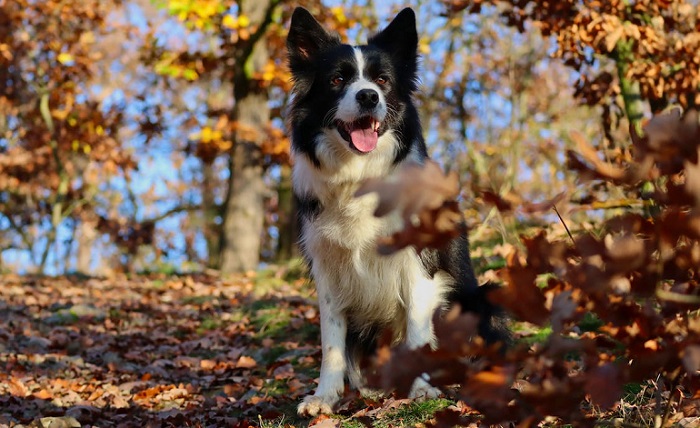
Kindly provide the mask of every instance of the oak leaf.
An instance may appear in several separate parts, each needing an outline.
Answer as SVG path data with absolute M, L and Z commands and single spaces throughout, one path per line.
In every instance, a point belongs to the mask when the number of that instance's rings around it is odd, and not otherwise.
M 463 231 L 462 216 L 455 198 L 459 195 L 459 184 L 456 172 L 445 175 L 437 163 L 428 160 L 424 165 L 412 162 L 401 165 L 395 173 L 387 177 L 370 179 L 364 182 L 354 195 L 359 197 L 369 193 L 378 193 L 379 203 L 373 214 L 377 217 L 383 217 L 395 211 L 399 213 L 403 223 L 403 228 L 392 235 L 379 240 L 378 247 L 380 254 L 390 254 L 408 246 L 413 246 L 419 251 L 427 247 L 436 248 L 443 246 Z
M 514 252 L 508 256 L 507 263 L 507 267 L 504 271 L 504 278 L 507 286 L 493 290 L 488 298 L 518 317 L 521 321 L 527 321 L 539 325 L 543 325 L 549 321 L 550 314 L 545 305 L 545 296 L 536 284 L 537 272 L 531 267 L 521 262 L 518 253 Z
M 622 383 L 620 377 L 620 370 L 618 366 L 613 363 L 607 363 L 592 370 L 586 374 L 585 389 L 586 393 L 590 395 L 592 401 L 596 404 L 604 408 L 611 408 L 622 395 Z

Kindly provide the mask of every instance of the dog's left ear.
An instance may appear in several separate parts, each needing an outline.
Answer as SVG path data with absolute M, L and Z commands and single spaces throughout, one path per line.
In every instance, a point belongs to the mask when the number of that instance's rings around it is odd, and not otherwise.
M 410 8 L 406 8 L 401 11 L 387 27 L 379 33 L 369 39 L 369 44 L 373 44 L 395 55 L 398 59 L 415 63 L 417 57 L 418 37 L 416 27 L 416 19 L 414 11 Z

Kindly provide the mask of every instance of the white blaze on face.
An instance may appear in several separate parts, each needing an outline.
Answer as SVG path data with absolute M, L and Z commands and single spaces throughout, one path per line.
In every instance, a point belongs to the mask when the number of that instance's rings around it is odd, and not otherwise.
M 335 118 L 343 122 L 355 148 L 362 152 L 369 152 L 375 149 L 378 142 L 378 130 L 381 123 L 385 118 L 387 113 L 386 99 L 380 87 L 365 76 L 366 61 L 360 48 L 355 47 L 354 52 L 358 72 L 357 77 L 347 88 L 339 103 Z M 372 111 L 362 110 L 356 95 L 362 90 L 374 90 L 378 95 L 378 102 Z

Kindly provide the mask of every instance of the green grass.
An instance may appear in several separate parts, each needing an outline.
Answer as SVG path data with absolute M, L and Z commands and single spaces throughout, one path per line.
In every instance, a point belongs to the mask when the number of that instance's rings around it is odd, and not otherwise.
M 267 338 L 283 340 L 293 340 L 301 342 L 313 341 L 320 337 L 319 326 L 306 321 L 295 329 L 291 327 L 290 322 L 294 317 L 299 315 L 294 313 L 296 309 L 276 300 L 267 299 L 255 301 L 235 316 L 242 317 L 248 316 L 257 333 L 255 337 L 260 340 Z
M 255 361 L 260 361 L 266 365 L 271 364 L 287 352 L 286 348 L 282 346 L 274 346 L 271 348 L 266 348 L 260 349 L 252 356 L 257 360 Z
M 533 333 L 518 339 L 518 342 L 527 344 L 529 346 L 533 345 L 537 343 L 542 343 L 546 342 L 549 337 L 552 333 L 552 329 L 551 326 L 545 326 L 534 331 Z M 517 334 L 518 328 L 517 323 L 514 323 L 513 328 Z
M 642 406 L 651 402 L 655 398 L 656 390 L 648 381 L 644 383 L 628 383 L 623 386 L 623 392 L 621 400 L 623 402 L 632 405 Z
M 413 402 L 399 408 L 395 411 L 386 416 L 393 419 L 384 425 L 381 421 L 374 426 L 382 427 L 396 426 L 396 421 L 400 422 L 402 426 L 409 426 L 425 422 L 433 417 L 436 412 L 445 408 L 453 403 L 446 399 L 435 399 L 418 402 Z
M 484 256 L 482 257 L 476 257 L 472 260 L 474 267 L 474 269 L 477 274 L 481 274 L 489 270 L 497 270 L 506 267 L 506 261 L 504 258 L 495 256 Z
M 308 278 L 307 267 L 302 259 L 297 258 L 291 260 L 280 266 L 276 265 L 272 265 L 257 272 L 253 280 L 254 286 L 254 293 L 258 296 L 262 296 L 270 292 L 278 290 L 283 287 L 300 279 Z M 312 292 L 312 287 L 309 287 L 309 292 Z M 297 290 L 303 292 L 306 290 Z
M 257 338 L 261 339 L 266 338 L 283 338 L 286 334 L 286 330 L 289 325 L 291 319 L 291 315 L 288 310 L 276 307 L 273 308 L 257 310 L 250 319 L 257 331 Z
M 219 299 L 219 296 L 203 295 L 200 296 L 188 296 L 184 297 L 181 301 L 183 305 L 189 305 L 200 306 L 206 303 L 215 301 Z
M 296 402 L 282 409 L 284 415 L 278 418 L 271 420 L 264 420 L 259 416 L 257 422 L 261 428 L 285 428 L 290 426 L 297 427 L 308 427 L 309 419 L 301 418 L 296 414 Z
M 176 275 L 180 273 L 178 267 L 173 264 L 169 263 L 157 263 L 154 265 L 137 272 L 137 275 L 151 275 L 160 274 L 170 276 Z
M 111 320 L 114 321 L 128 320 L 129 318 L 129 314 L 121 309 L 119 308 L 109 308 L 107 317 Z
M 221 320 L 217 317 L 206 317 L 202 319 L 202 320 L 199 326 L 196 331 L 200 335 L 208 331 L 212 331 L 220 327 L 222 324 Z
M 154 279 L 149 282 L 150 286 L 155 289 L 162 289 L 164 288 L 166 283 L 164 280 L 160 279 Z
M 283 379 L 279 380 L 275 379 L 266 379 L 264 384 L 261 389 L 259 395 L 266 396 L 276 397 L 280 397 L 288 394 L 289 390 L 287 386 L 289 380 Z
M 378 428 L 403 427 L 408 427 L 427 422 L 432 418 L 436 412 L 445 408 L 452 404 L 452 401 L 445 399 L 433 399 L 418 402 L 416 401 L 403 405 L 371 420 L 371 426 Z M 302 427 L 307 427 L 312 418 L 301 418 L 296 415 L 296 403 L 285 409 L 285 415 L 279 418 L 272 420 L 257 420 L 261 428 L 281 428 L 289 426 Z M 367 425 L 349 416 L 337 415 L 332 415 L 332 418 L 340 420 L 340 426 L 344 428 L 365 428 Z
M 307 322 L 295 331 L 295 333 L 300 341 L 305 341 L 318 342 L 320 345 L 320 329 L 318 325 Z
M 593 332 L 597 331 L 600 327 L 604 325 L 604 322 L 594 313 L 589 312 L 584 315 L 582 319 L 578 325 L 582 332 Z

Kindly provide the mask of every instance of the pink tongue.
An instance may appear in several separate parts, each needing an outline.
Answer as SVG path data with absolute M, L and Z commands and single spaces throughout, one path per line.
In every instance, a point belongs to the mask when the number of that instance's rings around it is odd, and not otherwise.
M 376 148 L 378 140 L 378 134 L 371 128 L 355 128 L 350 131 L 351 140 L 355 148 L 364 153 L 368 153 Z

